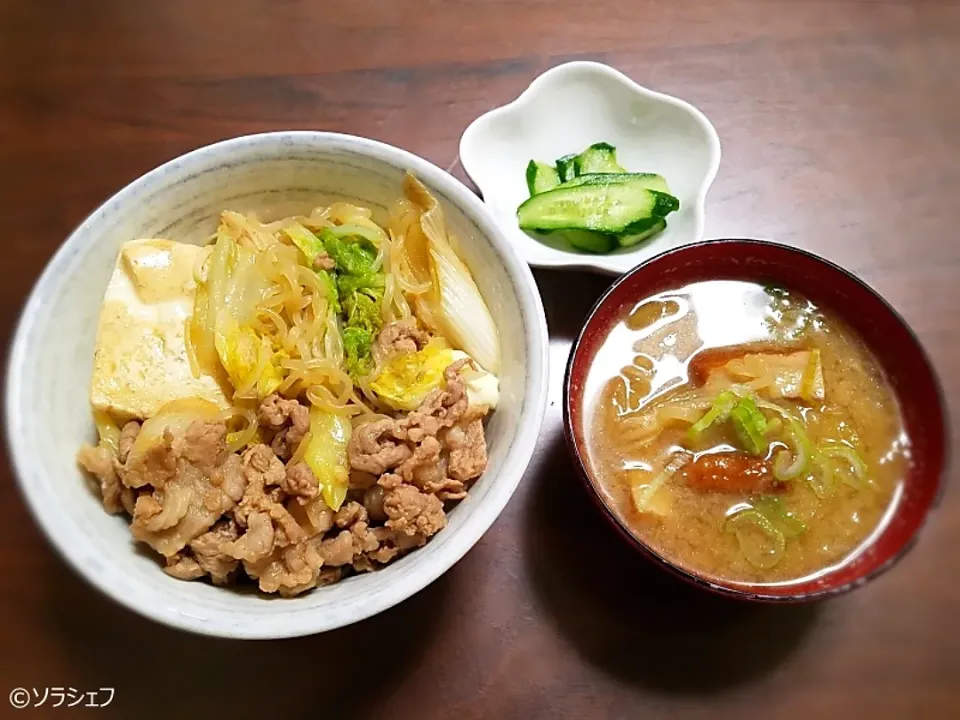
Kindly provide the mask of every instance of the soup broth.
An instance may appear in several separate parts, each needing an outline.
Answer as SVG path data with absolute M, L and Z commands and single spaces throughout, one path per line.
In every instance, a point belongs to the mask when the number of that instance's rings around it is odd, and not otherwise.
M 909 461 L 909 445 L 894 395 L 871 352 L 838 317 L 791 291 L 738 281 L 709 281 L 655 295 L 636 304 L 612 330 L 599 349 L 585 382 L 587 455 L 597 483 L 624 524 L 643 541 L 680 566 L 708 576 L 752 584 L 783 583 L 811 577 L 851 558 L 883 521 L 895 501 Z

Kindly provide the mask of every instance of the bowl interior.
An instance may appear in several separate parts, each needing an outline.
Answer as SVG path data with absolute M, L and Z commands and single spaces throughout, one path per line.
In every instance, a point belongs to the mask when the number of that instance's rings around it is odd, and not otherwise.
M 198 632 L 238 637 L 275 637 L 307 634 L 347 624 L 385 609 L 424 587 L 464 554 L 493 521 L 511 495 L 529 459 L 543 414 L 545 334 L 543 312 L 530 271 L 505 247 L 479 201 L 458 182 L 429 163 L 397 149 L 357 138 L 318 133 L 288 133 L 241 138 L 198 150 L 152 171 L 110 199 L 76 230 L 48 266 L 25 309 L 11 357 L 7 391 L 8 439 L 25 498 L 51 540 L 88 579 L 125 605 L 161 621 Z M 489 467 L 465 500 L 449 515 L 449 526 L 422 549 L 389 566 L 292 599 L 277 599 L 167 577 L 151 554 L 135 547 L 124 519 L 106 515 L 73 458 L 81 443 L 95 438 L 88 400 L 98 310 L 120 244 L 136 237 L 162 237 L 200 243 L 214 231 L 221 210 L 257 211 L 262 218 L 278 217 L 343 198 L 372 208 L 381 219 L 400 192 L 402 173 L 409 168 L 437 195 L 500 331 L 503 355 L 500 405 L 488 424 Z
M 759 599 L 800 599 L 848 589 L 884 570 L 911 545 L 929 510 L 936 504 L 946 461 L 946 429 L 945 408 L 935 374 L 920 344 L 904 322 L 882 298 L 853 275 L 807 252 L 768 242 L 729 240 L 703 243 L 666 254 L 640 266 L 616 283 L 595 306 L 569 360 L 565 389 L 565 415 L 569 444 L 583 469 L 594 497 L 633 544 L 689 579 L 738 596 Z M 688 569 L 675 566 L 634 536 L 595 490 L 584 444 L 585 415 L 583 393 L 587 372 L 601 343 L 626 310 L 647 296 L 700 280 L 735 279 L 783 285 L 834 311 L 863 338 L 878 359 L 895 392 L 911 442 L 911 464 L 891 520 L 858 556 L 832 571 L 808 581 L 760 587 L 745 583 L 709 581 Z
M 464 168 L 481 190 L 485 201 L 528 262 L 537 267 L 584 267 L 616 273 L 624 272 L 643 260 L 673 247 L 700 240 L 703 232 L 704 197 L 719 164 L 720 146 L 715 130 L 700 112 L 681 100 L 642 88 L 623 74 L 601 63 L 575 62 L 553 68 L 535 80 L 515 102 L 479 117 L 464 133 L 459 151 Z M 680 210 L 669 216 L 667 229 L 649 242 L 606 255 L 593 255 L 576 250 L 559 237 L 544 235 L 538 241 L 518 228 L 516 209 L 529 196 L 524 173 L 530 159 L 551 163 L 563 155 L 580 152 L 595 142 L 606 142 L 616 146 L 619 163 L 632 172 L 653 172 L 663 175 L 680 201 Z

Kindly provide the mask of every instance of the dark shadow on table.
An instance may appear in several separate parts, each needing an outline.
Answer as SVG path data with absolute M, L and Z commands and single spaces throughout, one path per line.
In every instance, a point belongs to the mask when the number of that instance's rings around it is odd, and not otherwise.
M 614 277 L 593 273 L 536 269 L 534 274 L 543 302 L 551 340 L 575 340 L 585 322 L 586 317 L 592 307 L 613 281 Z
M 588 661 L 623 679 L 666 692 L 711 694 L 771 672 L 788 657 L 815 623 L 820 609 L 817 605 L 774 606 L 749 604 L 725 599 L 689 585 L 658 568 L 629 547 L 599 513 L 575 473 L 561 434 L 542 439 L 548 459 L 543 470 L 527 478 L 533 486 L 527 508 L 523 551 L 534 592 L 557 627 Z
M 416 668 L 440 625 L 448 585 L 443 577 L 415 596 L 388 611 L 355 625 L 311 637 L 265 641 L 235 641 L 192 635 L 151 622 L 111 602 L 58 561 L 49 564 L 45 612 L 71 668 L 90 688 L 111 687 L 117 689 L 112 705 L 97 711 L 103 718 L 221 718 L 223 707 L 229 706 L 231 719 L 257 718 L 376 717 L 378 704 L 391 696 L 409 672 Z

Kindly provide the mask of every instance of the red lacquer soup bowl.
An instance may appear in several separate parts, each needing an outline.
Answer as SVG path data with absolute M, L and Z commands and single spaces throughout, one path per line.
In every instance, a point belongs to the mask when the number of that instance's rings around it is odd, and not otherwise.
M 938 502 L 947 465 L 947 422 L 941 389 L 929 359 L 907 324 L 879 295 L 851 273 L 808 252 L 770 242 L 751 240 L 715 240 L 677 249 L 646 261 L 615 282 L 593 307 L 570 355 L 564 385 L 564 420 L 568 445 L 591 496 L 622 537 L 646 557 L 698 586 L 735 598 L 769 602 L 800 602 L 837 594 L 859 587 L 891 567 L 912 547 L 926 518 Z M 586 417 L 583 395 L 587 374 L 597 351 L 613 327 L 639 301 L 660 292 L 707 280 L 738 280 L 780 285 L 803 294 L 820 306 L 832 310 L 861 336 L 879 361 L 898 399 L 905 427 L 911 441 L 911 460 L 900 495 L 886 525 L 850 560 L 814 577 L 787 583 L 756 585 L 705 577 L 660 555 L 630 531 L 598 490 L 588 459 L 584 436 Z

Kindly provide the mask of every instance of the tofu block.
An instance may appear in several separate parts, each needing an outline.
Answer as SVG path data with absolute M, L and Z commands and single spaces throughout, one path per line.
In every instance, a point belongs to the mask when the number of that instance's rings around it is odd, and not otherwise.
M 110 412 L 122 419 L 151 417 L 167 402 L 186 397 L 201 397 L 226 409 L 229 402 L 215 379 L 207 375 L 194 378 L 187 355 L 185 340 L 186 324 L 193 310 L 196 285 L 193 276 L 195 266 L 210 249 L 161 239 L 133 240 L 123 245 L 104 297 L 99 317 L 90 400 L 94 409 Z
M 487 406 L 492 410 L 496 408 L 499 398 L 499 382 L 498 377 L 480 368 L 478 363 L 475 368 L 469 365 L 462 369 L 460 373 L 465 380 L 466 390 L 469 404 L 474 407 Z M 455 349 L 452 354 L 455 361 L 471 357 L 466 353 Z

